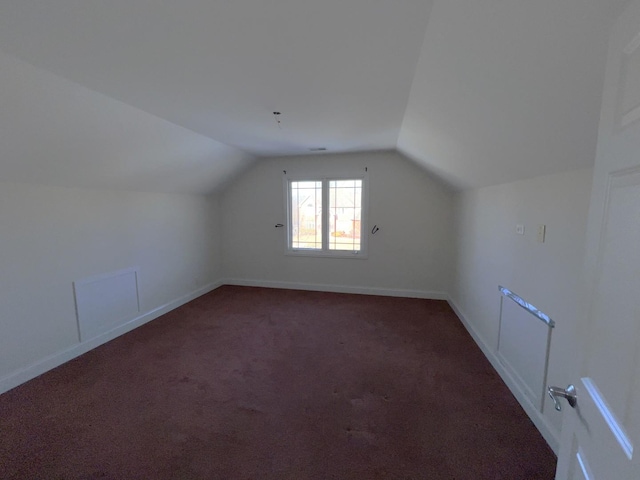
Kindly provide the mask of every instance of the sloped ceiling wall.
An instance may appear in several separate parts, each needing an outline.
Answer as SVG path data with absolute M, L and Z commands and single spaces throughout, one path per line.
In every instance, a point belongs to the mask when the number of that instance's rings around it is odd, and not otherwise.
M 456 188 L 480 187 L 590 166 L 594 162 L 609 21 L 615 12 L 616 2 L 603 2 L 596 0 L 482 0 L 437 0 L 433 6 L 398 142 L 399 150 Z
M 0 180 L 16 182 L 103 189 L 205 194 L 212 193 L 250 165 L 255 157 L 69 81 L 4 54 L 0 53 Z

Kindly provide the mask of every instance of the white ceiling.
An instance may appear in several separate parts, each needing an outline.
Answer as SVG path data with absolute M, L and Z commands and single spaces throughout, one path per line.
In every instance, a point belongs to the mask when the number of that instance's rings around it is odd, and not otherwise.
M 0 50 L 100 92 L 202 134 L 257 155 L 306 154 L 311 147 L 326 147 L 333 151 L 395 148 L 428 18 L 431 0 L 164 0 L 2 0 L 0 7 Z M 272 111 L 282 112 L 281 130 L 273 118 Z
M 331 153 L 396 148 L 456 188 L 479 187 L 593 164 L 607 30 L 611 18 L 625 0 L 434 0 L 395 0 L 1 0 L 0 5 L 0 37 L 1 64 L 16 67 L 15 81 L 0 83 L 0 101 L 10 101 L 13 110 L 0 110 L 5 139 L 13 141 L 12 152 L 24 147 L 17 134 L 30 121 L 24 112 L 42 108 L 18 80 L 29 66 L 15 66 L 13 58 L 62 77 L 47 98 L 63 87 L 64 79 L 102 94 L 75 111 L 59 100 L 56 109 L 66 109 L 67 131 L 56 141 L 74 143 L 83 130 L 84 119 L 102 115 L 107 97 L 118 100 L 118 112 L 128 105 L 151 114 L 142 134 L 132 126 L 119 141 L 147 145 L 157 141 L 157 148 L 146 152 L 139 168 L 125 168 L 138 150 L 129 147 L 114 152 L 98 142 L 108 153 L 94 160 L 96 171 L 68 163 L 29 170 L 16 154 L 13 178 L 51 177 L 80 178 L 79 184 L 92 186 L 100 171 L 117 171 L 119 182 L 103 182 L 106 187 L 206 192 L 205 184 L 218 185 L 248 163 L 248 156 L 225 144 L 257 156 L 304 154 L 314 147 L 326 147 Z M 54 138 L 56 131 L 41 124 L 40 136 Z M 101 120 L 111 128 L 119 122 L 117 115 Z M 166 142 L 158 141 L 157 135 L 174 140 L 168 155 Z M 271 112 L 282 111 L 280 128 Z M 205 158 L 223 158 L 209 167 Z M 185 145 L 200 145 L 194 155 Z M 62 151 L 61 158 L 83 153 Z

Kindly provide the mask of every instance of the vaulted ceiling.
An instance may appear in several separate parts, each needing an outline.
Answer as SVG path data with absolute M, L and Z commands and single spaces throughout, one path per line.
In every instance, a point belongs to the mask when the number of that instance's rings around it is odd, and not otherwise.
M 593 164 L 608 27 L 625 0 L 246 0 L 4 0 L 0 4 L 0 126 L 1 178 L 22 181 L 61 177 L 58 183 L 133 189 L 205 192 L 220 184 L 255 157 L 300 154 L 322 146 L 332 153 L 396 148 L 455 188 L 479 187 Z M 93 158 L 85 166 L 64 159 L 93 152 Z M 60 162 L 47 161 L 46 151 L 55 144 Z M 180 128 L 181 141 L 170 142 L 174 128 Z M 136 115 L 155 119 L 142 126 Z M 94 116 L 105 117 L 89 129 Z M 109 98 L 114 100 L 113 108 L 103 108 Z M 125 145 L 113 150 L 114 141 Z

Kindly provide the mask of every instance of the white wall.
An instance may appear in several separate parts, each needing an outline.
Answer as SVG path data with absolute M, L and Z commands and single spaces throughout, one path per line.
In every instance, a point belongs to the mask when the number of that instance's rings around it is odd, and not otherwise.
M 79 342 L 72 281 L 133 267 L 139 268 L 140 316 L 137 325 L 209 288 L 220 276 L 219 210 L 216 201 L 201 195 L 211 194 L 253 162 L 252 156 L 91 90 L 0 52 L 0 241 L 0 393 L 108 339 Z
M 32 376 L 22 371 L 77 345 L 79 341 L 72 282 L 91 276 L 131 267 L 139 267 L 139 286 L 141 315 L 207 286 L 219 278 L 219 212 L 217 200 L 205 196 L 170 194 L 125 192 L 55 187 L 0 182 L 0 333 L 0 392 Z M 48 368 L 58 363 L 54 360 L 45 364 Z M 37 365 L 32 373 L 39 373 Z
M 398 293 L 421 296 L 441 296 L 448 290 L 452 249 L 452 194 L 411 162 L 395 152 L 366 153 L 277 158 L 261 160 L 227 189 L 222 198 L 223 266 L 226 277 L 232 283 L 313 288 L 321 285 L 323 289 L 343 291 L 377 293 Z M 369 237 L 369 254 L 367 259 L 305 258 L 285 255 L 285 229 L 273 228 L 276 223 L 286 223 L 283 170 L 296 175 L 308 173 L 343 174 L 363 171 L 367 167 L 369 176 L 369 228 L 377 224 L 381 231 Z
M 583 251 L 592 178 L 592 169 L 588 168 L 459 193 L 455 198 L 457 252 L 453 285 L 450 295 L 455 306 L 473 331 L 493 363 L 498 335 L 500 297 L 497 285 L 506 286 L 549 315 L 556 321 L 551 347 L 548 380 L 549 384 L 565 386 L 571 381 L 572 350 L 561 349 L 572 345 L 573 335 L 580 322 L 577 307 L 583 263 Z M 560 430 L 561 417 L 553 408 L 551 400 L 546 398 L 544 418 L 533 419 L 541 430 L 555 438 L 547 438 L 553 447 Z M 537 227 L 540 223 L 546 225 L 546 243 L 537 243 Z M 516 224 L 525 224 L 525 236 L 515 234 Z

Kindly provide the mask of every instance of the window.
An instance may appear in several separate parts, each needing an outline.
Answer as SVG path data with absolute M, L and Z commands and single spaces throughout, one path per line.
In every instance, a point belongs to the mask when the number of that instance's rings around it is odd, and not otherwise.
M 365 217 L 366 213 L 366 177 L 303 179 L 299 180 L 286 179 L 288 223 L 287 252 L 296 254 L 309 255 L 365 257 L 366 253 Z

